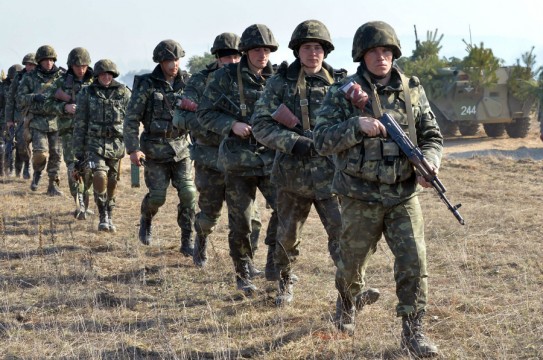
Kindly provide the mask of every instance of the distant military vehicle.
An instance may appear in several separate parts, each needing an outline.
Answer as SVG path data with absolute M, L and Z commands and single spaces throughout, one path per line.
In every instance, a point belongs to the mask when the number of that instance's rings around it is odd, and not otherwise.
M 496 72 L 498 80 L 497 84 L 484 87 L 474 87 L 466 72 L 452 68 L 443 68 L 438 70 L 436 80 L 442 80 L 443 85 L 429 100 L 443 134 L 448 135 L 455 135 L 457 128 L 463 136 L 475 135 L 481 123 L 488 137 L 500 137 L 506 132 L 512 138 L 523 138 L 527 136 L 530 126 L 530 114 L 534 109 L 535 101 L 515 98 L 508 87 L 508 81 L 512 67 L 500 67 Z

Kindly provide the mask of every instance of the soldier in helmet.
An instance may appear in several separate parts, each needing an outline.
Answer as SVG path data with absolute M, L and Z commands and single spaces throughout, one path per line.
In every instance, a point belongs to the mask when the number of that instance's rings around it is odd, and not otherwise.
M 85 48 L 77 47 L 70 51 L 67 61 L 68 70 L 63 76 L 57 79 L 51 90 L 53 97 L 49 98 L 46 103 L 46 108 L 52 113 L 57 115 L 59 134 L 62 140 L 63 154 L 64 161 L 67 167 L 70 192 L 76 203 L 76 208 L 74 215 L 77 219 L 84 220 L 88 211 L 90 187 L 92 186 L 92 180 L 90 171 L 84 171 L 80 174 L 74 172 L 76 161 L 72 147 L 73 121 L 76 110 L 76 97 L 83 87 L 87 86 L 93 82 L 93 71 L 91 67 L 91 60 L 89 52 Z
M 117 183 L 119 179 L 120 161 L 124 157 L 125 149 L 123 138 L 123 123 L 126 112 L 126 108 L 130 98 L 130 89 L 115 80 L 120 74 L 115 63 L 108 59 L 102 59 L 95 63 L 93 71 L 94 80 L 91 84 L 82 88 L 77 96 L 75 117 L 73 123 L 74 128 L 72 150 L 76 160 L 76 167 L 81 174 L 87 166 L 92 172 L 92 179 L 94 191 L 94 199 L 99 212 L 99 220 L 98 231 L 115 232 L 116 228 L 112 220 L 113 209 L 115 205 L 115 195 Z
M 422 321 L 427 303 L 427 271 L 422 212 L 417 195 L 422 188 L 432 186 L 417 175 L 406 156 L 402 155 L 398 147 L 387 135 L 385 127 L 379 120 L 383 113 L 389 114 L 421 149 L 436 175 L 440 164 L 443 138 L 422 86 L 416 77 L 407 78 L 393 64 L 401 55 L 400 43 L 393 28 L 389 24 L 375 20 L 359 27 L 354 37 L 352 54 L 354 62 L 360 62 L 357 72 L 331 87 L 320 110 L 314 132 L 315 149 L 323 155 L 335 155 L 337 172 L 333 182 L 333 190 L 340 195 L 343 222 L 336 276 L 336 287 L 339 292 L 336 307 L 336 323 L 340 330 L 352 333 L 355 328 L 355 297 L 362 292 L 364 271 L 372 253 L 383 234 L 395 258 L 394 268 L 398 301 L 396 312 L 402 319 L 403 330 L 401 345 L 417 358 L 437 355 L 437 347 L 423 334 Z M 350 82 L 356 83 L 344 92 L 339 89 Z
M 253 119 L 253 134 L 259 142 L 277 151 L 272 172 L 271 178 L 277 189 L 278 232 L 274 258 L 276 268 L 280 275 L 276 300 L 277 305 L 289 304 L 293 299 L 292 265 L 297 259 L 302 230 L 312 205 L 314 205 L 328 234 L 328 250 L 335 264 L 338 258 L 338 244 L 341 227 L 341 220 L 338 197 L 332 192 L 331 185 L 334 173 L 334 165 L 331 157 L 319 155 L 314 148 L 312 131 L 315 125 L 316 114 L 330 85 L 346 76 L 346 70 L 335 70 L 324 60 L 334 48 L 328 29 L 323 23 L 317 20 L 308 20 L 299 24 L 294 30 L 289 45 L 296 59 L 290 66 L 283 62 L 278 69 L 278 73 L 269 80 L 263 94 L 257 102 Z M 376 290 L 372 290 L 373 300 L 379 294 Z
M 190 131 L 193 142 L 191 149 L 191 157 L 194 162 L 196 188 L 199 194 L 198 205 L 200 212 L 196 214 L 194 225 L 195 233 L 193 260 L 195 265 L 199 267 L 205 267 L 207 260 L 207 250 L 208 238 L 218 221 L 225 198 L 225 186 L 224 173 L 219 168 L 217 163 L 219 146 L 222 138 L 220 135 L 207 130 L 198 122 L 196 111 L 207 82 L 212 73 L 227 64 L 238 63 L 241 57 L 239 50 L 240 36 L 228 32 L 217 35 L 210 51 L 217 59 L 200 72 L 191 76 L 184 90 L 183 97 L 175 111 L 173 123 L 179 130 Z M 253 210 L 251 241 L 254 250 L 257 246 L 261 225 L 259 216 L 257 202 L 255 202 Z M 253 275 L 260 273 L 255 268 L 251 267 Z
M 251 281 L 250 268 L 254 253 L 250 240 L 251 228 L 251 211 L 258 188 L 271 206 L 273 211 L 268 226 L 265 243 L 271 248 L 275 247 L 277 222 L 277 215 L 275 209 L 275 189 L 270 182 L 270 172 L 275 152 L 256 141 L 252 133 L 252 128 L 250 119 L 254 109 L 254 105 L 264 88 L 266 81 L 273 73 L 272 66 L 269 60 L 270 53 L 277 50 L 278 44 L 269 28 L 261 24 L 254 24 L 245 29 L 241 37 L 239 49 L 243 54 L 240 62 L 226 65 L 213 73 L 208 82 L 198 107 L 197 114 L 202 125 L 223 138 L 219 150 L 219 165 L 225 172 L 225 190 L 229 219 L 229 241 L 230 253 L 235 267 L 237 288 L 248 296 L 258 289 Z M 266 277 L 270 276 L 268 263 L 266 269 Z
M 8 98 L 10 86 L 17 72 L 21 71 L 23 68 L 20 64 L 16 64 L 9 67 L 7 77 L 0 84 L 0 129 L 5 135 L 0 137 L 0 176 L 4 176 L 4 174 L 11 176 L 13 175 L 15 159 L 15 130 L 13 127 L 13 122 L 11 121 L 9 126 L 7 126 L 7 118 L 5 110 Z
M 23 123 L 22 110 L 16 103 L 16 98 L 18 87 L 23 76 L 27 73 L 33 71 L 37 65 L 34 53 L 28 53 L 23 58 L 22 63 L 24 68 L 16 73 L 12 81 L 6 96 L 5 114 L 6 124 L 8 128 L 15 128 L 16 147 L 15 158 L 15 176 L 18 177 L 22 174 L 24 179 L 30 179 L 30 158 L 29 149 L 23 136 L 24 130 Z
M 34 172 L 30 189 L 36 192 L 43 171 L 47 164 L 47 170 L 49 181 L 47 192 L 48 196 L 61 196 L 59 177 L 62 150 L 58 132 L 58 125 L 56 115 L 48 111 L 44 106 L 48 96 L 52 95 L 49 91 L 57 79 L 65 72 L 55 65 L 57 55 L 53 47 L 45 45 L 38 48 L 36 55 L 37 66 L 35 71 L 26 74 L 22 79 L 17 91 L 17 105 L 23 109 L 25 130 L 30 130 L 27 140 L 32 142 L 32 164 Z
M 132 97 L 129 104 L 124 125 L 124 137 L 128 153 L 133 164 L 141 167 L 143 158 L 145 162 L 144 178 L 149 191 L 145 196 L 141 205 L 141 212 L 139 238 L 143 244 L 148 245 L 152 242 L 152 221 L 161 206 L 165 203 L 167 190 L 170 182 L 177 191 L 179 199 L 177 221 L 181 231 L 181 243 L 180 252 L 185 256 L 193 256 L 192 228 L 194 220 L 196 195 L 192 172 L 192 165 L 189 155 L 189 141 L 188 134 L 173 127 L 172 122 L 175 104 L 182 94 L 188 75 L 179 69 L 180 59 L 186 54 L 178 42 L 173 40 L 163 40 L 155 47 L 152 60 L 158 64 L 152 72 L 135 78 Z M 143 124 L 143 133 L 139 136 L 140 122 Z

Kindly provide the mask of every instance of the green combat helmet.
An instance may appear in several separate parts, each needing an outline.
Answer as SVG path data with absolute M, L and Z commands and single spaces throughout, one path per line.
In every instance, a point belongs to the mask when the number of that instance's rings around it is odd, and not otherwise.
M 23 57 L 22 64 L 25 65 L 28 63 L 30 64 L 37 65 L 35 54 L 36 53 L 28 53 Z
M 240 37 L 233 33 L 226 32 L 218 35 L 215 39 L 213 45 L 211 49 L 211 54 L 217 56 L 218 51 L 223 50 L 235 50 L 239 51 Z
M 295 29 L 291 37 L 288 47 L 293 50 L 295 57 L 298 57 L 298 49 L 303 43 L 310 42 L 317 42 L 321 44 L 325 53 L 325 57 L 332 51 L 335 49 L 331 39 L 330 34 L 326 26 L 321 22 L 317 20 L 306 20 L 298 25 Z
M 101 73 L 108 72 L 112 74 L 114 78 L 118 77 L 120 73 L 119 72 L 115 63 L 112 61 L 108 59 L 102 59 L 98 61 L 97 61 L 94 66 L 94 77 L 98 77 Z
M 164 40 L 159 43 L 155 48 L 153 52 L 153 60 L 155 63 L 159 63 L 163 61 L 171 60 L 175 60 L 181 58 L 185 56 L 185 51 L 178 42 L 170 39 L 168 40 Z
M 261 24 L 254 24 L 245 29 L 241 36 L 239 48 L 240 52 L 246 52 L 251 49 L 263 47 L 265 48 L 269 48 L 272 53 L 277 50 L 279 46 L 273 34 L 269 28 L 265 25 Z
M 75 47 L 77 48 L 72 49 L 69 54 L 68 56 L 67 63 L 68 67 L 70 67 L 74 65 L 82 66 L 87 65 L 87 66 L 91 64 L 91 60 L 89 52 L 84 48 L 80 47 Z
M 37 51 L 36 52 L 36 62 L 39 63 L 43 60 L 46 59 L 53 59 L 56 63 L 57 59 L 57 56 L 56 52 L 52 46 L 46 45 L 42 45 L 44 46 L 39 47 Z
M 17 72 L 22 71 L 24 67 L 18 64 L 14 64 L 16 65 L 12 65 L 8 70 L 8 78 L 11 80 L 13 80 Z
M 371 49 L 377 47 L 390 47 L 393 52 L 394 59 L 398 59 L 402 55 L 401 51 L 400 42 L 393 28 L 387 23 L 380 21 L 375 21 L 371 22 L 368 22 L 359 27 L 356 32 L 353 41 L 352 54 L 353 62 L 361 62 L 366 52 Z

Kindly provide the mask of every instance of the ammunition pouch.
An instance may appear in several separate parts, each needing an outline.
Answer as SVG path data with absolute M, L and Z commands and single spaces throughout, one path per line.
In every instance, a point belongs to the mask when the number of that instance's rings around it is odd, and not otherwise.
M 346 174 L 371 182 L 378 182 L 386 184 L 395 184 L 406 180 L 413 176 L 414 170 L 407 157 L 400 153 L 398 145 L 390 139 L 375 138 L 364 138 L 363 143 L 357 145 L 347 150 L 345 154 L 338 156 L 338 167 Z

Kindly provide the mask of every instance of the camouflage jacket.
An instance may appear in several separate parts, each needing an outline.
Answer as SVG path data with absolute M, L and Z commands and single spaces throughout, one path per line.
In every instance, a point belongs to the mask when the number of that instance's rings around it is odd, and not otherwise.
M 58 131 L 57 116 L 49 111 L 45 108 L 45 102 L 39 102 L 33 101 L 33 97 L 38 94 L 42 94 L 45 96 L 50 96 L 49 90 L 57 79 L 63 75 L 64 71 L 55 65 L 51 71 L 45 71 L 38 65 L 34 71 L 25 74 L 22 79 L 17 90 L 17 105 L 29 113 L 32 119 L 29 127 L 45 132 Z
M 172 85 L 166 81 L 159 64 L 152 73 L 135 77 L 132 96 L 128 105 L 127 114 L 124 124 L 124 139 L 128 153 L 138 150 L 143 152 L 147 158 L 158 162 L 179 161 L 189 156 L 189 140 L 186 132 L 178 132 L 172 124 L 174 109 L 177 100 L 182 94 L 189 75 L 185 72 L 179 71 Z M 139 133 L 140 123 L 143 123 L 143 131 L 140 138 Z
M 78 80 L 74 76 L 72 69 L 70 69 L 61 77 L 57 79 L 49 91 L 50 97 L 49 95 L 44 106 L 47 112 L 57 115 L 58 129 L 61 135 L 69 131 L 73 131 L 73 121 L 74 115 L 66 113 L 64 109 L 65 104 L 72 103 L 76 103 L 76 97 L 82 88 L 89 85 L 93 82 L 93 76 L 92 69 L 89 67 L 82 80 Z M 71 100 L 67 102 L 59 99 L 54 95 L 59 88 L 65 93 L 71 97 Z
M 277 151 L 272 171 L 272 182 L 277 186 L 309 198 L 326 199 L 332 196 L 332 181 L 335 169 L 332 159 L 326 156 L 320 156 L 314 151 L 307 156 L 302 157 L 293 155 L 292 150 L 297 140 L 303 136 L 312 138 L 311 130 L 315 127 L 316 114 L 332 81 L 338 81 L 345 77 L 345 71 L 335 71 L 327 64 L 323 62 L 323 68 L 318 74 L 305 76 L 305 97 L 308 103 L 309 131 L 304 132 L 301 122 L 302 117 L 299 92 L 297 90 L 297 84 L 301 66 L 298 58 L 294 63 L 289 66 L 281 64 L 276 75 L 267 82 L 265 91 L 256 104 L 252 120 L 254 137 L 261 143 Z M 288 108 L 301 121 L 292 129 L 286 127 L 275 120 L 270 116 L 281 104 L 285 104 Z
M 7 119 L 5 115 L 5 107 L 7 100 L 7 96 L 9 92 L 9 87 L 10 83 L 8 79 L 7 79 L 0 83 L 0 131 L 4 129 L 6 124 Z
M 225 138 L 220 145 L 228 148 L 225 144 L 230 144 L 230 156 L 224 156 L 225 152 L 219 152 L 219 165 L 227 171 L 235 171 L 236 175 L 245 176 L 266 176 L 270 174 L 275 151 L 257 143 L 252 136 L 248 139 L 243 139 L 235 135 L 231 130 L 233 124 L 237 121 L 250 124 L 250 119 L 254 110 L 254 106 L 264 89 L 267 80 L 273 73 L 272 65 L 268 62 L 266 67 L 262 72 L 262 76 L 258 78 L 249 70 L 246 54 L 239 63 L 226 65 L 220 69 L 211 74 L 201 100 L 198 107 L 197 115 L 201 124 L 207 129 Z M 240 94 L 237 77 L 238 65 L 241 73 L 246 110 L 246 116 L 242 116 Z M 233 160 L 240 166 L 233 170 L 231 166 L 225 167 L 226 163 L 232 164 Z M 238 153 L 237 159 L 234 153 Z
M 109 87 L 102 87 L 96 78 L 92 84 L 83 88 L 77 96 L 77 109 L 74 120 L 73 143 L 73 148 L 75 156 L 78 160 L 84 158 L 85 153 L 92 152 L 109 159 L 121 159 L 124 155 L 125 149 L 123 139 L 123 123 L 126 113 L 126 109 L 130 96 L 130 90 L 125 86 L 114 80 L 112 82 Z
M 17 72 L 9 87 L 9 89 L 6 95 L 5 113 L 5 117 L 6 121 L 13 121 L 18 124 L 22 119 L 20 108 L 16 103 L 16 99 L 17 91 L 23 76 L 26 74 L 26 68 L 21 71 Z
M 373 113 L 374 89 L 380 101 L 382 110 L 392 116 L 404 130 L 408 134 L 408 122 L 406 114 L 405 96 L 400 72 L 393 67 L 390 83 L 386 86 L 375 85 L 371 82 L 368 73 L 360 66 L 355 74 L 332 86 L 331 86 L 317 117 L 317 122 L 314 132 L 315 148 L 323 155 L 337 154 L 336 165 L 337 170 L 333 182 L 333 189 L 336 193 L 368 202 L 380 202 L 387 206 L 394 206 L 414 196 L 421 188 L 417 184 L 413 167 L 398 148 L 394 149 L 390 140 L 365 136 L 359 129 L 358 117 L 363 116 L 376 117 Z M 423 88 L 417 78 L 407 79 L 414 116 L 417 142 L 423 153 L 429 161 L 439 167 L 441 158 L 443 139 L 434 115 L 431 110 Z M 350 81 L 357 81 L 371 98 L 363 112 L 351 104 L 338 88 Z
M 190 151 L 191 159 L 200 164 L 211 168 L 215 170 L 219 170 L 217 162 L 218 158 L 218 151 L 222 136 L 207 129 L 201 125 L 195 111 L 193 112 L 176 108 L 174 116 L 174 125 L 181 130 L 189 131 L 193 141 Z M 189 99 L 197 104 L 201 102 L 202 95 L 211 74 L 219 68 L 217 62 L 210 64 L 203 70 L 191 76 L 185 88 L 183 97 Z

